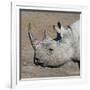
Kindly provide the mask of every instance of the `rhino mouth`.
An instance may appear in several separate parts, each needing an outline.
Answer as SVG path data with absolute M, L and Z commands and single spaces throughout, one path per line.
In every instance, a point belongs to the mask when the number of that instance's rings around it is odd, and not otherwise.
M 64 65 L 65 63 L 62 64 L 54 66 L 50 65 L 46 66 L 49 68 L 58 68 Z
M 39 62 L 39 59 L 38 58 L 34 58 L 34 64 L 37 66 L 45 67 L 52 68 L 58 68 L 64 65 L 66 62 L 62 64 L 56 65 L 48 65 L 48 63 Z

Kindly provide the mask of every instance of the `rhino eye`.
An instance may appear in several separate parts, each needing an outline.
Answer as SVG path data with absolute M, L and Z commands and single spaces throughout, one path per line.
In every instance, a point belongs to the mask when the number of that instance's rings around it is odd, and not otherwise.
M 53 49 L 51 48 L 49 48 L 49 51 L 53 51 Z

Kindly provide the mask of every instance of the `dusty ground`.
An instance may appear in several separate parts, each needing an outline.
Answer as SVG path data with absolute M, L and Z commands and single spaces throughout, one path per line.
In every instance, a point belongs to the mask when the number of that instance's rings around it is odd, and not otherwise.
M 51 37 L 54 38 L 56 34 L 53 29 L 52 26 L 53 25 L 55 25 L 59 20 L 64 26 L 69 25 L 76 21 L 80 19 L 80 14 L 78 13 L 73 13 L 57 12 L 49 12 L 37 11 L 21 10 L 20 13 L 20 22 L 21 20 L 20 25 L 20 71 L 21 71 L 20 75 L 21 79 L 24 78 L 31 78 L 48 77 L 52 77 L 69 76 L 76 76 L 80 75 L 80 71 L 78 67 L 77 63 L 73 63 L 73 62 L 67 64 L 59 68 L 44 68 L 39 66 L 35 66 L 33 63 L 33 49 L 29 40 L 28 33 L 28 24 L 31 23 L 32 29 L 32 31 L 35 37 L 40 40 L 42 39 L 44 30 L 46 29 Z

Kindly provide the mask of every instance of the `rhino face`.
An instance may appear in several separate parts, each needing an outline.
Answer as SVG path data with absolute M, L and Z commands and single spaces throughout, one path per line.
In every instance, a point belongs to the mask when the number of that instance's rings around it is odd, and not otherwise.
M 29 24 L 29 36 L 32 46 L 34 50 L 34 63 L 35 65 L 39 65 L 45 67 L 57 67 L 62 65 L 71 59 L 69 58 L 72 58 L 73 54 L 73 48 L 71 46 L 71 40 L 68 39 L 68 34 L 66 30 L 62 27 L 60 23 L 57 23 L 57 26 L 54 25 L 53 27 L 57 34 L 56 38 L 52 39 L 47 33 L 45 30 L 44 35 L 44 36 L 42 41 L 36 40 L 34 39 L 30 30 L 30 29 L 31 28 Z

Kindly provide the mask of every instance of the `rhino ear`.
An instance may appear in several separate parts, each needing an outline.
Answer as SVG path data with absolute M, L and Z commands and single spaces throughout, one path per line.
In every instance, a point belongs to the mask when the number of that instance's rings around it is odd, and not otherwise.
M 57 22 L 57 25 L 53 25 L 53 29 L 58 33 L 61 33 L 61 27 L 62 27 L 60 22 Z
M 58 21 L 57 25 L 60 30 L 61 28 L 61 23 L 59 22 Z
M 62 36 L 61 38 L 61 29 L 62 27 L 60 22 L 57 22 L 57 25 L 53 25 L 53 29 L 56 31 L 57 35 L 55 39 L 53 40 L 59 41 L 57 40 L 61 40 Z
M 44 30 L 44 33 L 43 40 L 52 40 L 52 39 L 48 34 L 46 30 Z
M 31 42 L 33 48 L 36 49 L 36 44 L 37 40 L 33 37 L 33 35 L 31 31 L 31 24 L 29 22 L 28 29 L 28 35 Z

